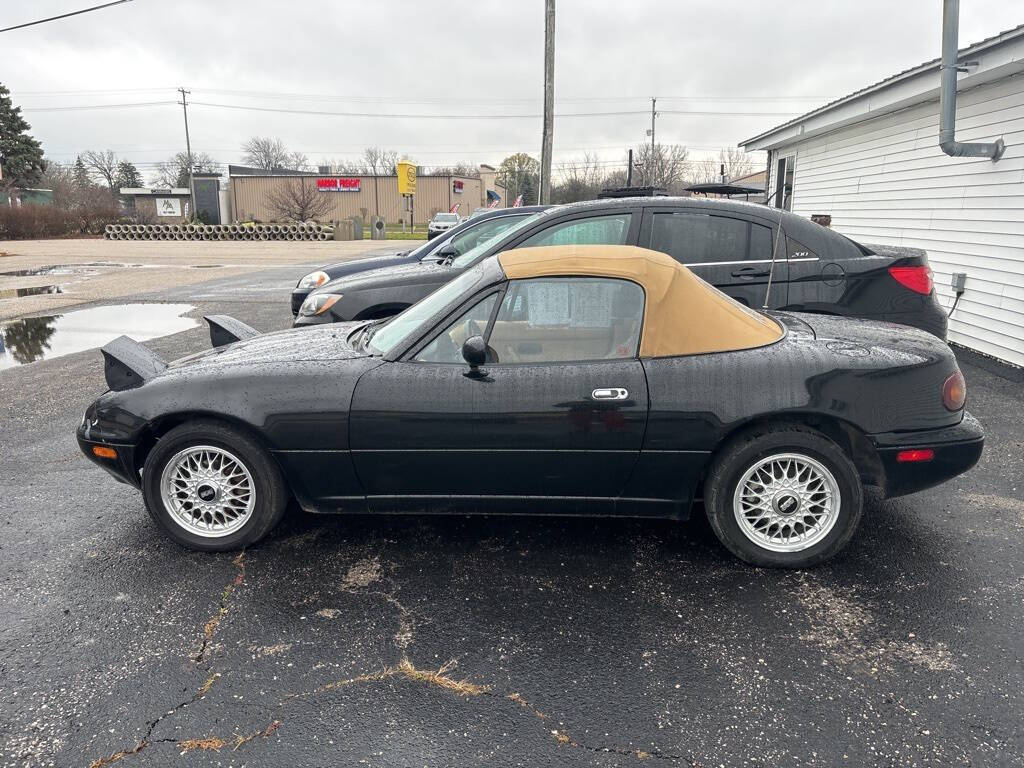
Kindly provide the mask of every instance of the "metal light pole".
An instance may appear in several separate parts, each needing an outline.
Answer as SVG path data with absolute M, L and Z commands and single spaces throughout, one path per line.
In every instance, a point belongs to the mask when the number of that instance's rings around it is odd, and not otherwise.
M 656 101 L 656 97 L 652 97 L 651 118 L 651 126 L 650 130 L 651 142 L 650 162 L 648 176 L 648 185 L 654 187 L 655 153 L 655 139 Z
M 555 0 L 546 0 L 545 25 L 544 82 L 544 99 L 541 165 L 541 179 L 538 202 L 542 204 L 550 202 L 552 156 L 553 134 L 554 69 L 555 5 Z
M 193 178 L 193 165 L 191 152 L 187 113 L 187 104 L 186 95 L 191 93 L 182 87 L 178 89 L 182 96 L 182 101 L 180 102 L 183 107 L 184 121 L 188 168 L 189 190 L 189 195 L 192 219 L 195 220 L 196 216 L 196 211 Z

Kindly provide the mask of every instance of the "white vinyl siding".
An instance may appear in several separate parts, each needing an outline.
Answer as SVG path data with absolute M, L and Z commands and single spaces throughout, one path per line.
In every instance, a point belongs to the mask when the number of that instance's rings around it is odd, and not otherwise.
M 961 92 L 958 98 L 957 141 L 991 141 L 1002 135 L 1007 147 L 1000 161 L 947 157 L 938 147 L 938 101 L 933 101 L 859 123 L 775 150 L 771 157 L 796 155 L 796 169 L 793 187 L 793 211 L 801 215 L 830 214 L 833 228 L 861 242 L 925 248 L 934 271 L 939 302 L 948 310 L 954 298 L 949 287 L 951 272 L 967 272 L 966 290 L 950 323 L 950 340 L 1017 365 L 1024 365 L 1024 73 Z

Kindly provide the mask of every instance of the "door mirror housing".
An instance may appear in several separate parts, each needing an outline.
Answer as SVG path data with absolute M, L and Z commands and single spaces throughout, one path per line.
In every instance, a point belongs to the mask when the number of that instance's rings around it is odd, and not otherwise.
M 478 335 L 474 335 L 466 339 L 462 346 L 462 354 L 464 359 L 472 370 L 476 370 L 486 362 L 487 354 L 487 346 L 482 336 Z
M 459 255 L 454 245 L 450 242 L 449 242 L 436 251 L 434 255 L 442 259 L 450 257 L 454 257 Z

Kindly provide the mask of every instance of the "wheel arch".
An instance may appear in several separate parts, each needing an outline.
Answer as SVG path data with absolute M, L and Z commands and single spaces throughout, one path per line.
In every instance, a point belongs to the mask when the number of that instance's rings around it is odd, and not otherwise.
M 187 410 L 164 414 L 150 421 L 137 445 L 134 458 L 136 472 L 141 472 L 146 460 L 159 439 L 178 426 L 193 421 L 215 422 L 243 432 L 256 441 L 280 472 L 289 494 L 295 497 L 291 482 L 267 441 L 260 431 L 251 424 L 240 418 L 229 414 L 199 410 Z
M 768 414 L 752 417 L 732 426 L 709 456 L 699 480 L 698 491 L 702 488 L 708 472 L 718 458 L 735 442 L 753 432 L 788 426 L 799 426 L 815 430 L 838 445 L 850 458 L 854 464 L 863 483 L 869 485 L 882 485 L 884 481 L 884 471 L 878 454 L 865 432 L 851 422 L 831 414 L 806 411 L 795 411 L 776 414 Z

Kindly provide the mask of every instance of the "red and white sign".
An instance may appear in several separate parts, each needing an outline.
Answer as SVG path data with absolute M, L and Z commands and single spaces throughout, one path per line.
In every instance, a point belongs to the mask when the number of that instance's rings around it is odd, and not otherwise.
M 358 177 L 323 177 L 317 179 L 317 186 L 318 190 L 328 192 L 359 192 L 361 188 L 361 179 Z
M 464 181 L 455 178 L 452 182 L 453 193 L 458 194 L 462 194 L 464 190 Z

